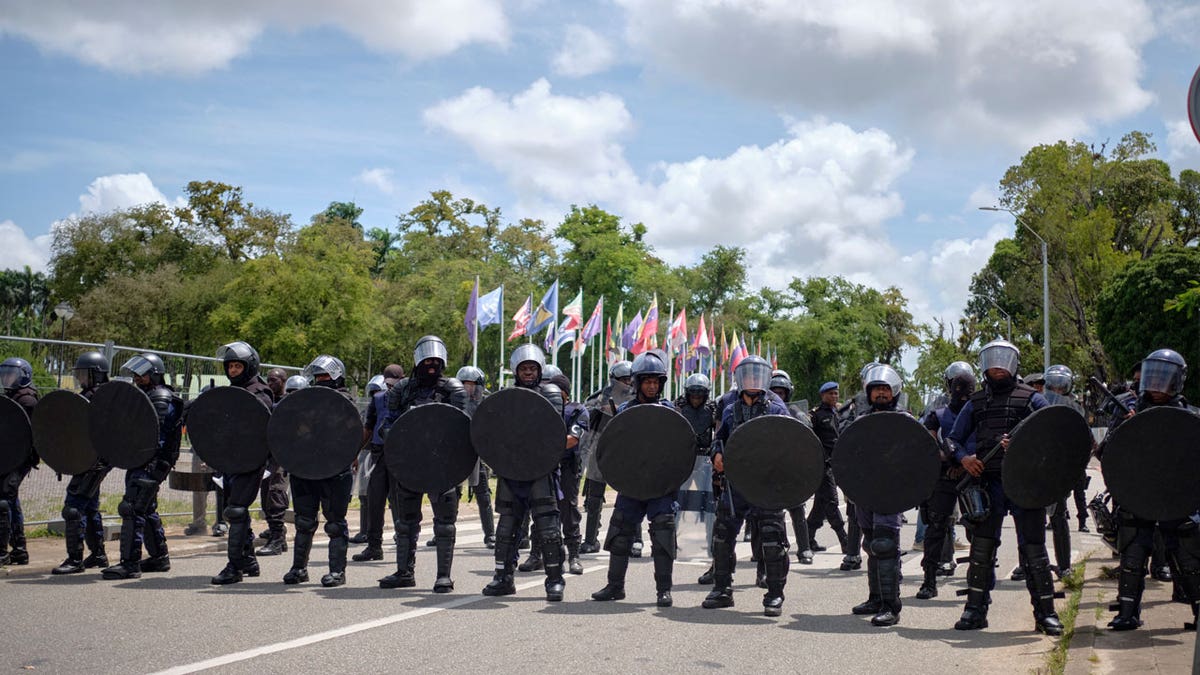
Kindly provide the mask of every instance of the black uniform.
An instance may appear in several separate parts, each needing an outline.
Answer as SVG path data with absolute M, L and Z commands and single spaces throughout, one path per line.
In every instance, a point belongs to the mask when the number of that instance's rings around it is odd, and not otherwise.
M 858 557 L 858 550 L 849 547 L 844 522 L 839 507 L 838 490 L 831 466 L 831 457 L 839 436 L 839 422 L 837 410 L 827 404 L 823 403 L 812 409 L 810 416 L 812 428 L 821 442 L 825 453 L 825 473 L 815 494 L 813 504 L 807 520 L 811 542 L 810 547 L 813 551 L 821 550 L 815 540 L 816 533 L 824 522 L 828 521 L 835 533 L 844 556 Z
M 266 462 L 248 473 L 223 475 L 225 504 L 223 514 L 229 525 L 227 548 L 228 565 L 211 581 L 218 585 L 240 582 L 243 576 L 258 576 L 260 572 L 254 549 L 250 523 L 250 507 L 260 494 Z M 274 395 L 265 380 L 255 374 L 245 382 L 233 385 L 244 389 L 255 396 L 261 404 L 269 410 L 274 406 Z
M 12 471 L 0 475 L 0 565 L 13 564 L 27 564 L 29 560 L 24 530 L 24 519 L 19 497 L 19 489 L 22 482 L 32 469 L 39 463 L 40 459 L 35 449 L 30 454 L 25 463 Z M 37 389 L 31 384 L 4 390 L 3 394 L 20 404 L 28 416 L 32 419 L 33 410 L 39 398 Z M 10 555 L 8 551 L 10 545 L 12 550 Z
M 414 587 L 415 555 L 422 517 L 422 494 L 406 489 L 392 477 L 389 498 L 394 505 L 394 520 L 397 562 L 397 571 L 380 580 L 380 588 Z M 384 429 L 390 429 L 391 424 L 410 408 L 431 403 L 446 403 L 463 410 L 467 402 L 467 394 L 461 382 L 454 378 L 442 377 L 424 380 L 410 376 L 397 382 L 387 394 L 387 420 L 384 424 Z M 429 495 L 434 516 L 433 525 L 437 556 L 437 572 L 433 592 L 444 593 L 454 589 L 451 573 L 456 535 L 456 524 L 461 487 L 455 486 L 441 493 Z
M 98 459 L 90 469 L 71 477 L 67 487 L 62 514 L 64 521 L 64 538 L 67 551 L 67 559 L 51 573 L 58 574 L 67 574 L 81 571 L 88 568 L 108 566 L 102 516 L 99 510 L 99 495 L 101 486 L 112 467 L 102 460 Z M 86 387 L 79 393 L 90 401 L 97 387 Z M 90 553 L 87 557 L 82 557 L 85 543 Z

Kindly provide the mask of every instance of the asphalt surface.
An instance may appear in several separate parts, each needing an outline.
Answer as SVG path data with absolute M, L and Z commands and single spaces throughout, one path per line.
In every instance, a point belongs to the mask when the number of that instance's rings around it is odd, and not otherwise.
M 224 552 L 174 557 L 172 571 L 128 581 L 104 582 L 96 571 L 62 577 L 33 573 L 12 575 L 0 581 L 5 627 L 0 633 L 0 669 L 27 672 L 194 672 L 207 668 L 234 673 L 394 671 L 459 672 L 475 670 L 521 673 L 572 670 L 611 672 L 726 669 L 736 672 L 862 672 L 866 667 L 913 668 L 923 672 L 1028 672 L 1041 666 L 1054 641 L 1035 632 L 1025 584 L 1006 580 L 1016 560 L 1014 531 L 1006 527 L 988 629 L 969 633 L 951 629 L 961 612 L 965 564 L 948 580 L 942 579 L 940 596 L 925 602 L 911 599 L 921 582 L 920 552 L 904 555 L 901 624 L 880 629 L 848 611 L 868 593 L 865 572 L 839 572 L 840 551 L 818 552 L 814 566 L 791 565 L 782 618 L 762 616 L 762 590 L 753 586 L 753 563 L 740 561 L 735 580 L 736 607 L 717 611 L 699 608 L 709 588 L 695 583 L 707 563 L 681 560 L 675 567 L 674 608 L 656 608 L 650 557 L 631 561 L 625 601 L 598 603 L 588 597 L 605 584 L 606 554 L 584 556 L 585 575 L 567 577 L 566 601 L 549 604 L 544 598 L 542 573 L 517 574 L 518 595 L 488 599 L 479 593 L 492 575 L 493 561 L 472 511 L 463 511 L 454 573 L 456 588 L 451 594 L 433 594 L 434 549 L 421 546 L 417 559 L 417 588 L 382 591 L 375 582 L 395 567 L 391 548 L 385 547 L 385 562 L 349 563 L 347 586 L 324 590 L 318 581 L 326 566 L 325 538 L 318 539 L 309 568 L 311 583 L 286 587 L 280 580 L 291 564 L 291 554 L 260 558 L 263 575 L 228 587 L 211 587 L 208 579 L 225 565 Z M 1077 552 L 1099 546 L 1096 535 L 1074 535 Z M 911 546 L 915 528 L 907 524 L 900 541 Z M 834 536 L 825 527 L 817 537 L 829 546 Z M 749 544 L 739 544 L 739 554 L 749 556 Z

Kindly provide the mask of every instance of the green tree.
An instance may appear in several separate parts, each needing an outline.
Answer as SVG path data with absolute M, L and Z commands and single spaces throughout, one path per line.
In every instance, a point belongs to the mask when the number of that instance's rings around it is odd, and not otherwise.
M 188 206 L 176 209 L 175 215 L 183 223 L 220 242 L 226 256 L 232 261 L 244 261 L 272 251 L 285 242 L 284 237 L 292 228 L 289 216 L 258 208 L 243 198 L 242 188 L 214 181 L 192 181 L 184 188 L 188 198 Z
M 1190 291 L 1200 280 L 1200 250 L 1191 247 L 1162 249 L 1151 257 L 1131 264 L 1115 276 L 1100 296 L 1097 314 L 1097 329 L 1119 372 L 1124 373 L 1154 349 L 1171 348 L 1181 353 L 1189 363 L 1200 363 L 1200 328 L 1195 321 L 1182 321 L 1179 314 L 1166 308 L 1167 303 Z M 1186 390 L 1192 399 L 1200 393 L 1200 381 L 1191 377 Z

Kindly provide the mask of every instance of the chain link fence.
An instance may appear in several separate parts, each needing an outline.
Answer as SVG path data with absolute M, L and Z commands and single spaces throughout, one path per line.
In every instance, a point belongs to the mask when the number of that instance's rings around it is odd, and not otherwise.
M 70 371 L 76 357 L 84 351 L 96 350 L 104 354 L 110 364 L 111 375 L 116 375 L 120 365 L 135 354 L 153 352 L 163 359 L 167 371 L 166 380 L 185 401 L 194 399 L 204 387 L 228 385 L 221 361 L 211 356 L 166 352 L 149 348 L 116 345 L 112 342 L 98 343 L 0 336 L 0 344 L 4 344 L 4 358 L 14 351 L 31 362 L 36 373 L 35 382 L 41 395 L 57 388 L 79 390 Z M 43 464 L 29 474 L 20 487 L 20 497 L 27 528 L 35 528 L 59 521 L 69 475 L 59 478 L 52 469 Z M 158 491 L 159 513 L 164 517 L 185 517 L 200 525 L 215 510 L 215 494 L 171 489 L 167 480 Z M 113 469 L 101 484 L 100 509 L 106 518 L 117 519 L 117 507 L 124 493 L 124 470 Z M 185 432 L 181 457 L 176 468 L 181 471 L 201 472 L 200 460 L 190 453 L 190 444 Z M 293 373 L 301 370 L 294 366 L 263 364 L 262 371 L 277 367 Z

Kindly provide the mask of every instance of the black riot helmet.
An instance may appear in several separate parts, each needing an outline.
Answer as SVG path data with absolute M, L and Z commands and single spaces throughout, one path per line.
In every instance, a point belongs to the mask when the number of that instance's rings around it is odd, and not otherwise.
M 1178 395 L 1182 390 L 1186 379 L 1187 365 L 1183 357 L 1176 351 L 1169 349 L 1160 349 L 1149 354 L 1142 362 L 1139 394 L 1147 392 L 1160 392 L 1172 396 Z
M 776 370 L 772 372 L 769 388 L 780 396 L 785 402 L 791 400 L 794 389 L 793 385 L 787 372 L 782 370 Z M 775 390 L 781 390 L 785 393 L 780 393 Z
M 1072 370 L 1068 367 L 1064 365 L 1053 365 L 1048 368 L 1044 374 L 1044 385 L 1046 390 L 1065 396 L 1071 394 L 1074 383 L 1074 375 Z
M 640 394 L 640 385 L 643 380 L 649 378 L 655 378 L 659 381 L 660 387 L 665 384 L 667 377 L 667 368 L 665 362 L 659 354 L 654 352 L 644 352 L 636 357 L 631 366 L 634 390 Z
M 612 364 L 609 369 L 609 373 L 610 382 L 615 384 L 622 379 L 632 377 L 632 365 L 630 361 L 626 360 L 620 360 Z
M 230 377 L 230 383 L 235 386 L 243 386 L 257 377 L 260 363 L 260 357 L 256 350 L 249 344 L 243 341 L 237 341 L 222 346 L 217 350 L 216 355 L 225 364 L 226 374 L 228 374 L 228 363 L 237 362 L 243 364 L 243 371 L 235 377 Z
M 120 368 L 120 374 L 130 377 L 150 376 L 151 385 L 164 385 L 165 365 L 158 355 L 151 353 L 144 353 L 134 356 L 127 360 Z
M 702 374 L 697 373 L 689 376 L 684 382 L 685 394 L 688 396 L 701 396 L 706 402 L 709 397 L 711 392 L 711 383 L 708 377 Z
M 14 390 L 21 387 L 29 386 L 32 382 L 32 367 L 26 360 L 18 357 L 9 357 L 0 364 L 0 387 L 6 390 Z
M 93 388 L 108 381 L 109 369 L 109 363 L 102 353 L 95 351 L 89 351 L 80 355 L 76 360 L 73 371 L 75 379 L 81 389 L 88 389 Z
M 970 364 L 964 361 L 954 361 L 946 368 L 943 375 L 946 393 L 951 401 L 964 401 L 974 392 L 978 385 L 978 381 L 973 368 Z

